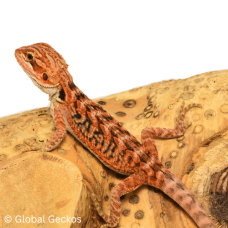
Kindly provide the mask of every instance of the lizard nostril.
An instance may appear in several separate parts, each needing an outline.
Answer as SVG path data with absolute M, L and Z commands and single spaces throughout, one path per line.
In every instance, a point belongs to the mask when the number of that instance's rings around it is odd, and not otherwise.
M 48 75 L 45 73 L 43 73 L 43 78 L 44 80 L 48 80 Z

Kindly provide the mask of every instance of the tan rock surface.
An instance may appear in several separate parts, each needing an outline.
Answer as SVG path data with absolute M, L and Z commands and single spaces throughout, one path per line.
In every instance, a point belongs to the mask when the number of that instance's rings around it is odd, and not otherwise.
M 40 227 L 68 227 L 73 222 L 81 222 L 81 218 L 79 218 L 74 214 L 75 207 L 79 201 L 80 197 L 84 196 L 82 180 L 83 178 L 79 168 L 72 163 L 51 153 L 32 153 L 10 160 L 0 171 L 0 186 L 1 198 L 0 211 L 2 227 L 38 227 L 40 224 Z M 13 220 L 6 225 L 6 217 L 10 222 L 10 218 Z
M 203 109 L 193 108 L 187 114 L 185 120 L 189 127 L 184 136 L 177 139 L 155 139 L 159 153 L 159 157 L 162 161 L 163 165 L 180 178 L 195 194 L 212 217 L 218 227 L 226 227 L 228 205 L 226 200 L 228 177 L 227 172 L 228 141 L 227 136 L 228 120 L 228 70 L 224 70 L 197 75 L 183 80 L 173 80 L 156 83 L 94 100 L 118 120 L 123 123 L 124 127 L 141 141 L 140 136 L 142 129 L 149 126 L 156 127 L 174 128 L 182 100 L 187 105 L 191 103 L 198 103 L 202 105 Z M 188 215 L 175 203 L 163 193 L 151 187 L 144 186 L 122 198 L 122 205 L 121 228 L 158 227 L 196 227 Z M 49 138 L 55 129 L 48 107 L 0 119 L 0 158 L 2 167 L 12 157 L 19 154 L 20 150 L 32 146 Z M 68 160 L 79 166 L 84 176 L 83 187 L 87 186 L 89 190 L 95 192 L 99 199 L 102 195 L 103 208 L 109 214 L 110 196 L 110 191 L 113 186 L 121 181 L 124 177 L 115 173 L 104 166 L 69 134 L 67 136 L 59 147 L 52 153 Z M 85 197 L 83 201 L 77 201 L 93 211 L 81 211 L 81 217 L 91 214 L 91 218 L 86 218 L 98 228 L 101 222 L 89 200 Z M 60 173 L 57 168 L 53 174 L 53 178 Z M 21 169 L 20 173 L 25 172 L 25 178 L 27 174 L 26 169 Z M 6 179 L 3 174 L 1 181 Z M 15 179 L 18 172 L 14 172 Z M 39 199 L 44 199 L 41 194 Z

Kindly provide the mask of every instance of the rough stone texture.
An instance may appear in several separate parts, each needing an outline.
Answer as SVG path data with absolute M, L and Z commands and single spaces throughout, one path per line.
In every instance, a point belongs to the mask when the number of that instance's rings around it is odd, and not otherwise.
M 1 227 L 39 227 L 62 227 L 68 227 L 72 223 L 67 223 L 67 216 L 70 221 L 77 221 L 81 220 L 75 211 L 75 206 L 79 203 L 79 198 L 84 196 L 82 181 L 83 177 L 79 169 L 74 164 L 51 153 L 38 153 L 31 152 L 25 156 L 21 156 L 20 158 L 11 159 L 0 171 L 0 180 L 1 203 L 0 205 Z M 4 219 L 5 217 L 11 215 L 12 221 L 6 225 Z M 58 219 L 61 219 L 66 223 L 59 223 Z M 75 216 L 76 220 L 72 220 Z
M 188 128 L 184 136 L 177 139 L 155 139 L 161 161 L 172 172 L 185 183 L 202 203 L 218 227 L 227 227 L 228 211 L 226 199 L 228 180 L 227 170 L 228 158 L 228 120 L 228 70 L 200 74 L 183 80 L 170 80 L 152 84 L 94 100 L 97 102 L 115 118 L 122 123 L 124 127 L 141 141 L 140 135 L 143 128 L 150 126 L 159 127 L 174 128 L 176 119 L 180 108 L 181 102 L 185 101 L 186 106 L 191 103 L 198 103 L 202 105 L 203 109 L 195 108 L 188 111 L 185 121 Z M 180 227 L 191 228 L 196 226 L 187 214 L 169 198 L 161 192 L 151 187 L 144 186 L 122 198 L 122 213 L 120 224 L 122 228 L 151 227 Z M 28 148 L 49 138 L 55 129 L 53 121 L 47 108 L 43 108 L 0 119 L 0 165 L 2 166 L 12 157 L 19 154 L 21 149 Z M 104 166 L 69 134 L 59 147 L 51 153 L 71 161 L 78 166 L 84 177 L 83 186 L 94 192 L 102 201 L 104 210 L 109 214 L 110 196 L 111 187 L 119 182 L 125 177 L 115 173 Z M 93 223 L 93 227 L 99 227 L 101 221 L 91 205 L 91 218 L 86 218 Z M 137 203 L 129 203 L 132 196 L 138 199 Z M 85 198 L 81 201 L 81 205 L 89 204 Z M 89 212 L 81 211 L 81 218 Z M 57 171 L 52 175 L 58 175 Z M 89 223 L 84 227 L 90 227 Z M 25 179 L 27 174 L 25 169 Z

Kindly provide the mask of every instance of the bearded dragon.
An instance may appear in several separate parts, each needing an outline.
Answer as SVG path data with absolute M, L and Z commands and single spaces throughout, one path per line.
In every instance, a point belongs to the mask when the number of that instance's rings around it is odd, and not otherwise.
M 74 84 L 73 79 L 68 70 L 68 66 L 63 57 L 49 45 L 45 43 L 39 43 L 28 46 L 24 46 L 15 51 L 15 56 L 19 64 L 35 85 L 45 93 L 49 94 L 50 106 L 50 110 L 56 126 L 56 130 L 41 150 L 46 152 L 51 151 L 59 145 L 68 131 L 79 141 L 106 166 L 118 173 L 129 176 L 111 189 L 111 196 L 110 215 L 105 214 L 93 194 L 92 197 L 97 210 L 106 223 L 100 227 L 115 227 L 119 223 L 121 208 L 121 204 L 120 197 L 139 188 L 142 185 L 148 185 L 153 186 L 161 190 L 181 206 L 191 217 L 200 228 L 215 228 L 215 226 L 205 210 L 189 189 L 173 174 L 163 166 L 159 160 L 157 151 L 153 136 L 164 138 L 173 138 L 182 136 L 186 130 L 184 123 L 184 117 L 187 111 L 193 107 L 202 107 L 197 104 L 191 104 L 186 107 L 182 105 L 175 129 L 158 128 L 148 127 L 143 130 L 141 134 L 141 143 L 116 120 L 99 105 L 90 99 Z

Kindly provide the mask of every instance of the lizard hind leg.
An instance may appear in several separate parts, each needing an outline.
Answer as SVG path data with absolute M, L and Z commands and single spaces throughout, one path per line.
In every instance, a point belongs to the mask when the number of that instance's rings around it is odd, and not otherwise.
M 125 179 L 114 187 L 112 188 L 111 193 L 111 195 L 110 216 L 104 213 L 100 205 L 97 201 L 95 195 L 91 195 L 94 204 L 99 215 L 105 220 L 106 224 L 103 225 L 99 228 L 116 227 L 119 222 L 120 218 L 121 208 L 121 204 L 120 197 L 135 190 L 145 183 L 145 173 L 142 171 L 137 172 L 139 173 L 135 173 Z
M 177 137 L 184 133 L 183 121 L 185 113 L 192 107 L 199 107 L 198 105 L 192 104 L 183 109 L 182 106 L 177 125 L 175 129 L 149 128 L 144 129 L 142 133 L 142 142 L 144 149 L 144 154 L 140 155 L 145 157 L 147 161 L 147 165 L 149 165 L 154 172 L 152 172 L 153 175 L 148 176 L 147 180 L 147 184 L 157 188 L 161 190 L 181 206 L 191 217 L 200 228 L 215 228 L 213 222 L 204 209 L 201 204 L 195 197 L 191 191 L 174 175 L 171 172 L 164 168 L 158 158 L 158 154 L 155 143 L 153 139 L 153 135 L 159 136 L 163 136 L 165 138 L 172 138 L 169 136 Z M 159 132 L 160 134 L 155 134 Z
M 184 101 L 181 106 L 180 112 L 178 117 L 177 122 L 175 129 L 160 128 L 148 127 L 144 128 L 141 133 L 142 139 L 150 137 L 151 139 L 154 136 L 161 138 L 173 138 L 182 136 L 185 132 L 186 128 L 184 125 L 184 117 L 188 110 L 194 107 L 202 108 L 203 107 L 199 104 L 197 104 L 193 103 L 184 108 Z

